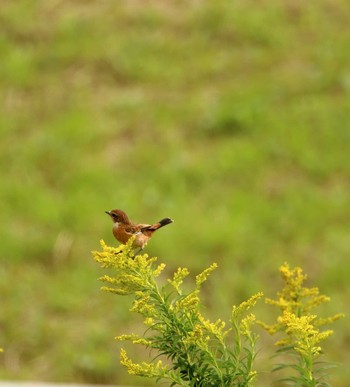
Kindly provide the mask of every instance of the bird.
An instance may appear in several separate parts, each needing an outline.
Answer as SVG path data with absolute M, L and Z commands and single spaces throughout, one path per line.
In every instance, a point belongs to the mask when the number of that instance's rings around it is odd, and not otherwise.
M 109 215 L 114 223 L 112 231 L 114 236 L 120 243 L 125 244 L 132 236 L 136 236 L 133 242 L 133 248 L 139 248 L 138 253 L 143 250 L 149 240 L 153 235 L 156 230 L 173 222 L 171 218 L 167 217 L 154 224 L 136 224 L 131 222 L 129 218 L 125 212 L 119 209 L 115 209 L 108 211 L 104 212 Z

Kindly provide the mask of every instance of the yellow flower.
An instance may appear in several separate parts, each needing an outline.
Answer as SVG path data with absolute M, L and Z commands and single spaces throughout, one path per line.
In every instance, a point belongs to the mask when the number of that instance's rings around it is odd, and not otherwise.
M 147 377 L 162 377 L 168 371 L 168 367 L 163 365 L 162 361 L 159 360 L 157 363 L 149 363 L 143 362 L 139 364 L 135 363 L 130 359 L 128 358 L 125 350 L 121 348 L 120 356 L 120 360 L 121 364 L 125 366 L 130 374 Z
M 343 313 L 338 313 L 333 316 L 325 318 L 319 318 L 315 321 L 315 325 L 317 326 L 321 326 L 329 324 L 336 321 L 345 316 Z
M 307 276 L 303 274 L 302 270 L 299 266 L 291 270 L 287 263 L 284 263 L 280 269 L 281 276 L 285 282 L 285 285 L 281 291 L 277 293 L 278 299 L 274 300 L 269 298 L 264 299 L 266 303 L 277 306 L 281 309 L 282 313 L 286 311 L 291 313 L 298 317 L 309 316 L 311 311 L 316 307 L 324 303 L 329 302 L 330 298 L 319 293 L 319 289 L 316 287 L 310 288 L 304 287 L 304 282 Z M 312 323 L 316 326 L 321 326 L 337 320 L 343 316 L 341 313 L 325 319 L 317 316 L 316 315 Z M 260 322 L 258 323 L 272 334 L 282 330 L 281 322 L 284 318 L 281 320 L 277 319 L 277 324 L 270 325 Z
M 198 289 L 205 281 L 206 281 L 208 277 L 218 266 L 216 263 L 213 263 L 210 267 L 206 269 L 201 273 L 196 276 L 196 285 Z
M 93 251 L 92 253 L 93 257 L 97 262 L 101 264 L 101 266 L 105 268 L 114 267 L 120 269 L 127 267 L 129 261 L 133 261 L 133 255 L 132 244 L 133 238 L 130 238 L 127 244 L 116 247 L 111 247 L 107 245 L 103 240 L 99 241 L 102 248 L 102 252 Z
M 211 338 L 207 335 L 205 335 L 205 331 L 203 330 L 203 326 L 200 324 L 196 324 L 193 329 L 194 330 L 189 332 L 187 337 L 183 340 L 184 345 L 188 345 L 192 344 L 200 347 L 206 350 L 208 347 L 208 342 Z
M 155 310 L 154 306 L 150 302 L 149 304 L 150 298 L 151 297 L 147 294 L 142 294 L 143 295 L 139 295 L 138 298 L 134 300 L 133 305 L 130 309 L 130 311 L 142 314 L 142 315 L 150 317 L 155 316 L 156 311 Z
M 187 268 L 177 268 L 179 269 L 175 272 L 172 280 L 168 279 L 168 281 L 176 290 L 178 294 L 182 294 L 181 293 L 180 285 L 181 286 L 183 282 L 183 279 L 189 275 L 189 272 Z
M 121 289 L 113 288 L 104 286 L 99 289 L 102 291 L 113 293 L 120 295 L 128 295 L 131 294 L 127 291 L 123 289 Z
M 135 334 L 131 334 L 127 335 L 128 334 L 124 334 L 115 337 L 115 340 L 120 341 L 130 341 L 134 344 L 139 344 L 147 346 L 150 346 L 152 342 Z
M 166 265 L 164 263 L 160 263 L 162 264 L 159 264 L 157 268 L 153 271 L 153 275 L 156 277 L 158 277 L 164 269 Z
M 202 324 L 202 325 L 207 332 L 222 341 L 223 339 L 227 334 L 230 330 L 231 329 L 225 330 L 224 329 L 226 325 L 225 322 L 220 319 L 219 319 L 214 323 L 210 322 L 210 320 L 206 320 L 203 316 L 199 315 L 199 319 Z
M 155 324 L 155 320 L 151 317 L 146 317 L 144 321 L 144 325 L 148 326 L 149 327 L 153 326 Z
M 318 344 L 330 336 L 334 332 L 331 330 L 321 332 L 314 326 L 314 322 L 318 316 L 314 315 L 304 316 L 299 317 L 288 311 L 284 311 L 282 315 L 278 318 L 278 322 L 284 327 L 284 330 L 288 337 L 282 343 L 282 345 L 292 345 L 297 352 L 306 357 L 310 356 L 315 357 L 319 355 L 321 351 L 321 348 Z M 280 346 L 281 342 L 279 342 Z
M 310 312 L 316 307 L 324 303 L 329 301 L 329 297 L 320 294 L 317 287 L 310 288 L 304 287 L 304 282 L 307 276 L 303 274 L 302 269 L 298 267 L 291 270 L 286 262 L 280 269 L 281 276 L 285 283 L 283 289 L 277 293 L 277 300 L 265 299 L 266 303 L 277 306 L 281 311 L 281 315 L 277 317 L 277 321 L 270 325 L 259 321 L 258 323 L 271 334 L 279 332 L 284 336 L 274 344 L 283 347 L 283 351 L 293 351 L 296 356 L 296 363 L 287 364 L 281 363 L 277 369 L 288 367 L 295 369 L 297 375 L 286 379 L 298 385 L 313 386 L 318 385 L 317 380 L 321 380 L 324 376 L 322 368 L 315 368 L 315 361 L 321 353 L 322 349 L 319 343 L 331 336 L 334 331 L 330 330 L 320 331 L 318 327 L 334 321 L 343 316 L 339 314 L 328 318 L 321 318 Z
M 235 319 L 239 318 L 245 311 L 247 311 L 254 306 L 259 299 L 264 295 L 262 294 L 264 293 L 260 292 L 247 299 L 249 300 L 244 301 L 239 305 L 238 306 L 234 305 L 232 309 L 232 318 Z
M 249 314 L 241 320 L 240 327 L 241 334 L 245 336 L 249 336 L 251 333 L 251 329 L 250 331 L 251 326 L 255 323 L 256 319 L 255 315 L 253 314 Z
M 101 242 L 102 251 L 100 252 L 95 251 L 92 253 L 95 260 L 100 263 L 102 267 L 108 268 L 112 267 L 117 271 L 114 277 L 106 275 L 103 276 L 99 279 L 113 286 L 101 287 L 102 290 L 115 293 L 121 295 L 125 295 L 134 294 L 139 291 L 144 291 L 151 287 L 155 277 L 159 276 L 165 266 L 164 264 L 160 264 L 154 270 L 153 266 L 157 259 L 156 257 L 150 258 L 145 254 L 134 256 L 132 245 L 133 238 L 130 238 L 127 243 L 116 248 L 107 246 L 102 239 Z
M 198 296 L 199 292 L 198 290 L 194 290 L 194 291 L 177 301 L 176 301 L 172 307 L 172 308 L 175 312 L 176 313 L 180 312 L 184 313 L 188 312 L 192 312 L 197 309 L 199 304 L 200 300 Z

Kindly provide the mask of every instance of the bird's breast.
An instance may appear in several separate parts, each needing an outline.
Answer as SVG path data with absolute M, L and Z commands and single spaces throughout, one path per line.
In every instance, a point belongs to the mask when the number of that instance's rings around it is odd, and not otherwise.
M 123 244 L 127 243 L 127 242 L 131 235 L 127 233 L 126 232 L 123 226 L 118 223 L 115 223 L 113 227 L 113 234 L 117 240 Z

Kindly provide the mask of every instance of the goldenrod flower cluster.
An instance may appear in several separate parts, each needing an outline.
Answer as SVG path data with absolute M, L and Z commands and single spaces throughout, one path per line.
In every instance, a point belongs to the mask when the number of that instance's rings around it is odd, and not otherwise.
M 247 313 L 262 296 L 262 292 L 233 308 L 230 326 L 226 329 L 226 323 L 220 319 L 212 322 L 201 314 L 200 287 L 217 267 L 215 263 L 195 277 L 195 285 L 192 291 L 184 292 L 182 285 L 189 273 L 188 268 L 179 268 L 163 287 L 159 287 L 156 279 L 164 269 L 165 264 L 157 264 L 157 258 L 149 258 L 147 254 L 133 256 L 132 240 L 117 248 L 109 247 L 101 240 L 102 252 L 93 252 L 94 259 L 103 267 L 115 270 L 114 276 L 104 275 L 99 279 L 109 285 L 100 289 L 120 295 L 131 295 L 134 299 L 130 311 L 143 315 L 146 328 L 144 335 L 129 334 L 119 335 L 116 339 L 143 345 L 156 351 L 171 363 L 170 365 L 163 365 L 162 358 L 156 362 L 134 363 L 127 355 L 125 349 L 121 350 L 121 363 L 127 368 L 129 373 L 142 376 L 167 379 L 178 385 L 209 386 L 251 386 L 256 373 L 252 368 L 255 355 L 255 345 L 257 337 L 251 330 L 256 316 Z
M 189 276 L 189 272 L 187 268 L 178 268 L 178 269 L 174 274 L 173 279 L 168 279 L 168 282 L 174 287 L 178 294 L 181 294 L 181 286 L 185 277 Z
M 285 327 L 285 332 L 288 336 L 287 338 L 276 343 L 276 345 L 293 345 L 294 350 L 303 356 L 310 356 L 314 358 L 322 352 L 319 343 L 329 337 L 333 332 L 332 330 L 328 330 L 321 332 L 315 327 L 314 322 L 317 318 L 317 316 L 313 315 L 297 317 L 296 315 L 288 311 L 284 311 L 282 315 L 278 317 L 278 322 Z
M 291 269 L 286 262 L 280 269 L 280 273 L 285 285 L 281 291 L 277 293 L 277 300 L 266 298 L 266 303 L 277 306 L 281 310 L 281 314 L 277 318 L 276 324 L 269 324 L 258 322 L 271 334 L 282 333 L 283 337 L 275 344 L 282 347 L 286 350 L 293 350 L 299 357 L 299 362 L 298 366 L 294 367 L 300 374 L 295 378 L 290 380 L 297 380 L 304 386 L 315 386 L 317 378 L 322 379 L 322 375 L 317 375 L 313 368 L 315 359 L 321 354 L 322 349 L 320 343 L 331 335 L 334 331 L 330 330 L 321 331 L 320 327 L 333 322 L 344 316 L 341 313 L 327 318 L 321 318 L 315 314 L 311 314 L 311 311 L 318 306 L 330 300 L 329 297 L 320 294 L 317 287 L 310 288 L 303 286 L 307 277 L 299 266 Z M 279 369 L 284 368 L 280 364 Z
M 163 365 L 162 361 L 158 361 L 157 363 L 149 363 L 143 362 L 139 364 L 135 363 L 130 359 L 128 357 L 125 350 L 121 348 L 120 358 L 121 364 L 125 366 L 130 374 L 141 376 L 152 377 L 164 377 L 168 371 L 168 367 Z
M 213 263 L 210 267 L 206 269 L 201 273 L 196 276 L 196 285 L 197 289 L 199 289 L 201 285 L 205 282 L 210 274 L 217 268 L 217 264 L 215 263 Z

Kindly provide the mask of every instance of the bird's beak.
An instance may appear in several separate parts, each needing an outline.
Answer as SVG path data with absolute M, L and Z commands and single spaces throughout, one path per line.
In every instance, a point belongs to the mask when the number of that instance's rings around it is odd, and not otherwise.
M 111 215 L 110 211 L 105 211 L 106 214 Z

